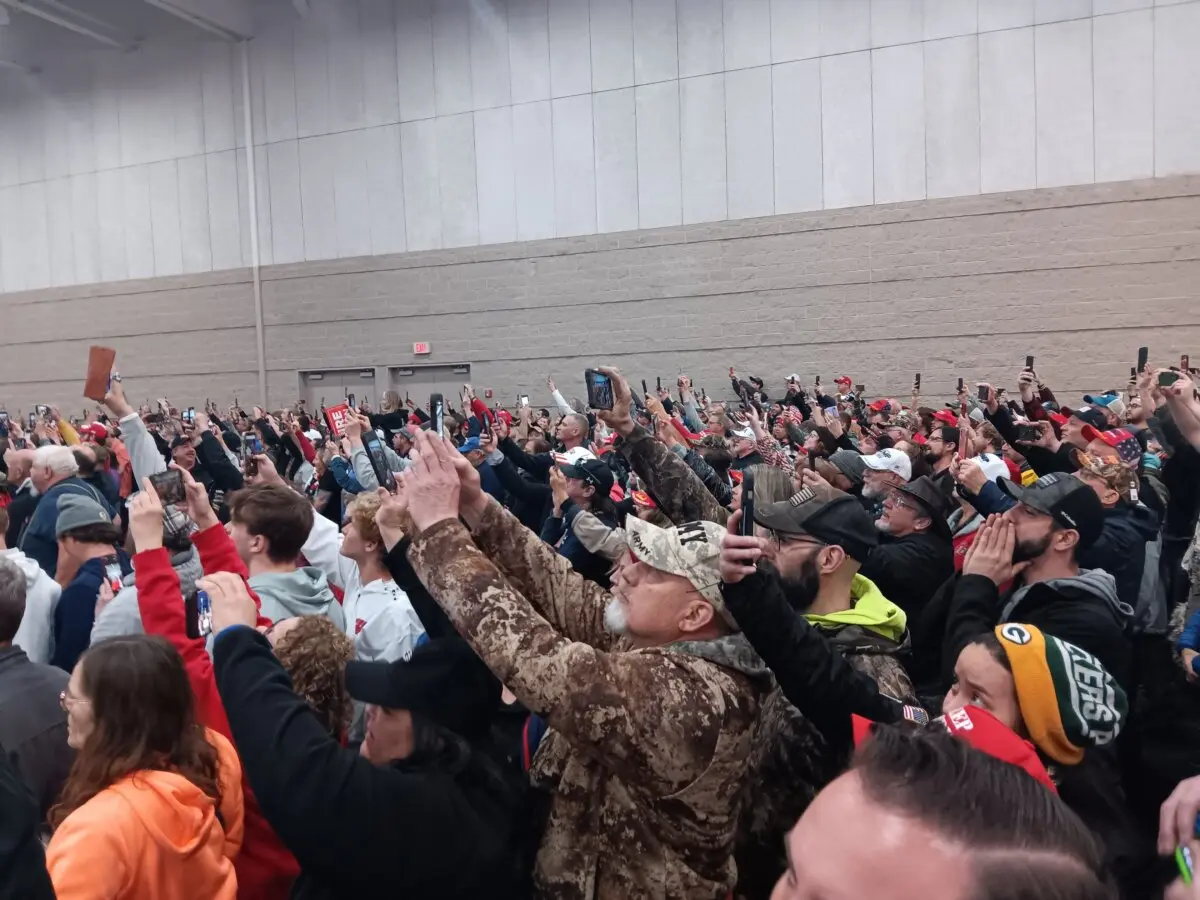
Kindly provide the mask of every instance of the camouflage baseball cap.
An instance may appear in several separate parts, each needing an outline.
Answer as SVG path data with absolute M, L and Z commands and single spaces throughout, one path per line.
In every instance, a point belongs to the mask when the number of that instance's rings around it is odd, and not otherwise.
M 694 521 L 666 530 L 630 515 L 626 521 L 627 542 L 633 554 L 641 561 L 659 571 L 686 578 L 733 629 L 738 627 L 725 607 L 720 589 L 721 581 L 719 562 L 722 538 L 726 532 L 725 528 L 709 521 Z

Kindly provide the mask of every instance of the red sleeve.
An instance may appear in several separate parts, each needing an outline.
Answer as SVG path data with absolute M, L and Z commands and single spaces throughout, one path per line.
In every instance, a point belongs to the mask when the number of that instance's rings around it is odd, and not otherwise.
M 474 415 L 483 423 L 490 424 L 494 424 L 494 417 L 492 413 L 482 401 L 477 396 L 471 399 L 471 408 Z
M 315 450 L 311 442 L 304 433 L 299 431 L 294 434 L 305 460 L 310 464 L 314 463 L 316 456 Z
M 248 579 L 249 573 L 241 559 L 231 538 L 224 530 L 224 526 L 219 523 L 192 534 L 192 542 L 198 552 L 204 573 L 229 572 L 240 575 L 244 581 Z M 270 626 L 273 622 L 260 614 L 256 623 L 260 626 Z M 261 602 L 254 590 L 247 585 L 249 592 L 257 607 L 261 608 Z
M 171 565 L 168 552 L 162 548 L 137 553 L 134 558 L 135 583 L 142 622 L 146 633 L 165 637 L 181 655 L 197 703 L 197 717 L 202 724 L 232 740 L 231 730 L 216 685 L 211 661 L 203 639 L 187 638 L 184 602 L 178 576 Z

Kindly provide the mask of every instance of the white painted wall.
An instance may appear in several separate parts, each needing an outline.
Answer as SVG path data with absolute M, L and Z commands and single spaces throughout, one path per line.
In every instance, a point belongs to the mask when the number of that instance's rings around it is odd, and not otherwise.
M 848 206 L 1200 172 L 1200 0 L 672 0 L 313 0 L 313 16 L 269 22 L 251 45 L 252 111 L 257 149 L 260 250 L 267 264 L 566 236 Z M 250 234 L 238 50 L 214 43 L 78 58 L 33 77 L 0 70 L 0 291 L 206 271 L 248 265 Z

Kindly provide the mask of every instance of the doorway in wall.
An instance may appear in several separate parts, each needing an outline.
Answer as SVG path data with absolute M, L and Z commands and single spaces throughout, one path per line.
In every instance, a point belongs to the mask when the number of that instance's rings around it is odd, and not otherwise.
M 301 394 L 305 399 L 307 409 L 316 413 L 323 406 L 336 406 L 352 394 L 356 403 L 366 401 L 371 404 L 372 409 L 377 409 L 379 397 L 376 391 L 374 369 L 363 368 L 361 369 L 310 371 L 300 373 L 301 383 Z
M 471 381 L 470 364 L 459 365 L 437 365 L 392 367 L 388 368 L 389 387 L 399 393 L 402 398 L 407 395 L 417 407 L 427 408 L 430 395 L 434 393 L 442 393 L 447 400 L 457 406 L 463 384 Z

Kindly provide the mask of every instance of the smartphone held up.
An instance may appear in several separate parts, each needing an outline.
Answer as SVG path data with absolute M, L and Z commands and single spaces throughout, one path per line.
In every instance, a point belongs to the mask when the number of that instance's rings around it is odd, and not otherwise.
M 614 406 L 614 393 L 611 378 L 606 374 L 595 369 L 587 369 L 584 374 L 588 398 L 588 404 L 592 409 L 611 410 Z

